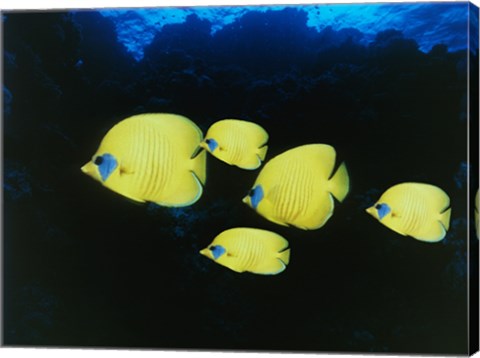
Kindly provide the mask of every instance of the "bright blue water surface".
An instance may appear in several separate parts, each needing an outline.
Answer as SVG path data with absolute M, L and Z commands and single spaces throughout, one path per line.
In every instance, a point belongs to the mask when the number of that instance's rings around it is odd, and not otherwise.
M 445 44 L 453 51 L 467 48 L 467 41 L 466 22 L 468 10 L 468 3 L 421 3 L 407 4 L 340 4 L 332 5 L 326 4 L 302 6 L 250 6 L 242 7 L 236 6 L 188 8 L 157 8 L 122 10 L 110 10 L 102 11 L 102 15 L 114 21 L 120 42 L 124 44 L 137 60 L 143 59 L 143 48 L 150 44 L 156 34 L 167 24 L 183 23 L 189 15 L 196 14 L 199 18 L 210 22 L 212 34 L 237 20 L 248 12 L 254 11 L 259 12 L 280 11 L 286 8 L 298 9 L 307 14 L 307 25 L 319 31 L 324 30 L 329 27 L 335 31 L 350 29 L 356 29 L 361 33 L 354 39 L 361 44 L 366 45 L 373 41 L 378 32 L 388 29 L 396 29 L 402 31 L 406 37 L 414 39 L 419 45 L 420 50 L 427 52 L 436 44 Z

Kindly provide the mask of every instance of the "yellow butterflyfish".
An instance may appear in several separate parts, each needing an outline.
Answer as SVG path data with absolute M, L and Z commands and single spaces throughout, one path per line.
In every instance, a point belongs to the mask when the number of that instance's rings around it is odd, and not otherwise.
M 236 272 L 249 272 L 257 274 L 274 275 L 283 272 L 290 261 L 290 250 L 288 241 L 280 235 L 270 231 L 252 228 L 245 228 L 241 227 L 226 230 L 216 236 L 210 245 L 204 249 L 200 251 L 201 254 L 226 267 Z
M 334 197 L 341 203 L 349 192 L 349 178 L 345 163 L 341 164 L 335 172 L 336 152 L 332 146 L 325 144 L 308 144 L 291 149 L 269 160 L 262 169 L 249 194 L 242 200 L 267 219 L 278 224 L 286 226 L 294 226 L 301 229 L 308 230 L 318 229 L 324 225 L 333 214 L 334 206 Z
M 393 186 L 383 193 L 378 201 L 371 207 L 365 210 L 371 215 L 392 230 L 404 236 L 410 236 L 418 240 L 428 242 L 437 242 L 442 240 L 445 236 L 449 228 L 451 211 L 449 196 L 441 189 L 431 184 L 408 182 L 410 183 L 403 183 Z
M 160 113 L 136 115 L 123 120 L 110 129 L 103 139 L 97 151 L 90 162 L 84 165 L 81 170 L 111 190 L 137 202 L 153 202 L 162 206 L 179 207 L 193 204 L 200 198 L 206 178 L 206 153 L 201 153 L 192 160 L 192 154 L 203 139 L 203 135 L 200 129 L 188 118 L 174 114 Z
M 252 170 L 257 169 L 265 158 L 268 147 L 266 144 L 269 137 L 265 129 L 255 123 L 247 121 L 235 119 L 226 119 L 214 123 L 208 130 L 204 140 L 199 146 L 206 150 L 220 160 L 228 164 L 244 169 Z

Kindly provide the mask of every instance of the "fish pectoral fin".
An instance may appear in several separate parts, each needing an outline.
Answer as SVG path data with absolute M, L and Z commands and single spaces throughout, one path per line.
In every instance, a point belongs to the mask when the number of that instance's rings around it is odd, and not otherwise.
M 130 175 L 135 173 L 136 172 L 132 169 L 127 165 L 126 165 L 120 161 L 118 164 L 118 172 L 120 176 L 123 175 Z
M 131 175 L 135 173 L 135 171 L 131 170 L 130 170 L 127 168 L 123 166 L 120 166 L 119 170 L 119 174 L 122 176 L 123 175 Z

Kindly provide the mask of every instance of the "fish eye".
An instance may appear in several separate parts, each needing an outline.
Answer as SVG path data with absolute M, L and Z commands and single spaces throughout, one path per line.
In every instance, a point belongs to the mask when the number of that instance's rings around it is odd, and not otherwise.
M 102 164 L 103 162 L 103 157 L 101 156 L 97 156 L 94 161 L 94 164 L 97 165 L 97 166 Z
M 211 251 L 214 251 L 216 248 L 216 246 L 213 246 L 213 245 L 209 247 L 210 252 Z
M 252 197 L 252 195 L 253 197 L 255 193 L 255 189 L 251 189 L 248 194 L 248 196 Z
M 380 210 L 382 208 L 382 204 L 376 204 L 375 207 L 375 209 Z
M 208 144 L 210 144 L 211 140 L 210 139 L 206 139 L 205 142 Z

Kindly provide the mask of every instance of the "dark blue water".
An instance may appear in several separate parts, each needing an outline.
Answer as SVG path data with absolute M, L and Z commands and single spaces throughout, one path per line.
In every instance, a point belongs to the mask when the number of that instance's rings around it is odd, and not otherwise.
M 468 41 L 467 29 L 478 33 L 478 10 L 465 3 L 331 6 L 278 8 L 188 9 L 95 12 L 7 12 L 3 13 L 4 113 L 4 343 L 9 345 L 133 347 L 164 348 L 466 354 L 467 348 L 467 235 L 475 235 L 467 214 L 468 184 L 472 195 L 478 182 L 478 153 L 468 157 L 467 129 L 470 123 L 471 144 L 478 140 L 478 112 L 469 114 L 468 105 L 478 109 L 478 42 Z M 259 123 L 271 134 L 267 159 L 298 145 L 317 142 L 332 144 L 350 172 L 351 190 L 344 203 L 336 205 L 334 215 L 322 229 L 310 232 L 278 226 L 264 219 L 241 202 L 259 172 L 244 171 L 209 157 L 207 181 L 202 199 L 190 207 L 174 209 L 135 204 L 106 189 L 80 172 L 80 167 L 90 159 L 107 130 L 124 117 L 147 112 L 170 112 L 188 116 L 204 130 L 221 118 L 241 118 Z M 420 181 L 437 185 L 448 193 L 452 202 L 451 227 L 444 241 L 432 245 L 398 235 L 364 213 L 389 186 L 406 181 Z M 197 253 L 223 230 L 241 225 L 277 231 L 291 242 L 291 263 L 281 275 L 268 277 L 232 272 Z M 478 240 L 472 236 L 470 250 L 478 250 Z M 478 283 L 478 271 L 472 270 L 472 282 Z

